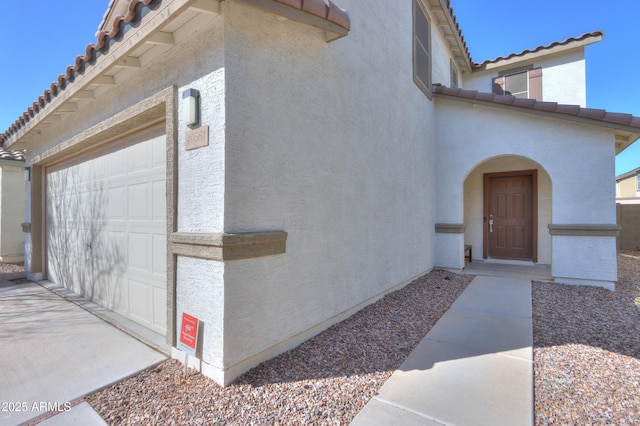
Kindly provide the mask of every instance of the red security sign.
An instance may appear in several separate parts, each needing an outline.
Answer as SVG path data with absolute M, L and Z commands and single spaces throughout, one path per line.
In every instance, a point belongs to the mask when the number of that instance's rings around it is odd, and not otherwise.
M 179 347 L 194 356 L 196 351 L 197 340 L 199 324 L 199 320 L 196 318 L 186 313 L 183 313 L 182 318 L 182 322 L 180 335 L 179 342 Z

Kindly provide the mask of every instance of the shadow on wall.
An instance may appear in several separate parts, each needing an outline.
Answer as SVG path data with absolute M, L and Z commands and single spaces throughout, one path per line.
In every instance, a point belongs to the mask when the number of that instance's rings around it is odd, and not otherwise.
M 126 260 L 124 254 L 124 229 L 115 229 L 113 224 L 107 221 L 108 195 L 102 180 L 98 179 L 95 171 L 78 168 L 68 168 L 48 174 L 47 192 L 47 248 L 49 280 L 61 285 L 114 311 L 124 302 L 122 292 L 122 277 L 126 267 Z

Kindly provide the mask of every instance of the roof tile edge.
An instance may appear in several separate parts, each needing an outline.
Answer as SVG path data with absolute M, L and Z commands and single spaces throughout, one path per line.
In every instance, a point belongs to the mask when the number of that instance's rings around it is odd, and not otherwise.
M 529 54 L 551 49 L 558 46 L 565 46 L 577 42 L 583 41 L 592 38 L 600 38 L 604 37 L 604 32 L 599 30 L 595 31 L 589 32 L 576 37 L 570 37 L 562 41 L 553 42 L 547 45 L 541 45 L 533 49 L 527 49 L 517 53 L 512 53 L 506 56 L 501 56 L 494 59 L 486 60 L 480 63 L 473 63 L 473 69 L 480 69 L 490 64 L 495 64 L 499 62 L 504 61 L 518 57 L 521 57 Z
M 635 129 L 640 133 L 640 117 L 636 117 L 630 114 L 623 113 L 609 112 L 601 109 L 585 108 L 575 105 L 560 104 L 553 102 L 538 101 L 531 99 L 523 100 L 510 95 L 493 95 L 485 92 L 481 92 L 456 88 L 450 88 L 437 84 L 433 84 L 433 94 L 463 100 L 488 104 L 494 104 L 497 106 L 508 106 L 524 110 L 538 111 L 555 114 L 559 116 L 566 116 L 578 117 L 595 122 L 605 123 L 611 126 L 622 126 Z
M 88 44 L 85 50 L 85 55 L 78 55 L 75 60 L 75 64 L 67 66 L 65 74 L 60 74 L 57 80 L 51 83 L 50 89 L 46 89 L 43 94 L 30 106 L 27 109 L 4 133 L 0 134 L 0 146 L 21 128 L 28 123 L 28 121 L 38 113 L 69 83 L 73 82 L 76 72 L 80 72 L 95 58 L 95 54 L 108 45 L 110 37 L 112 39 L 118 36 L 122 30 L 121 25 L 122 22 L 131 23 L 137 20 L 140 16 L 139 12 L 140 10 L 139 5 L 150 7 L 162 3 L 162 0 L 130 0 L 127 16 L 121 16 L 115 19 L 112 29 L 108 31 L 100 31 L 96 34 L 97 42 Z
M 76 72 L 80 72 L 94 59 L 96 54 L 109 44 L 109 40 L 117 37 L 122 32 L 121 23 L 131 23 L 139 19 L 139 5 L 150 7 L 162 3 L 162 0 L 130 0 L 127 15 L 116 17 L 110 30 L 101 30 L 96 33 L 97 42 L 86 45 L 85 54 L 77 56 L 74 64 L 67 67 L 65 74 L 60 74 L 57 80 L 29 107 L 4 133 L 0 134 L 0 146 L 21 128 L 28 123 L 30 119 L 40 112 L 67 84 L 73 82 Z M 350 17 L 344 9 L 338 7 L 330 0 L 274 0 L 280 3 L 307 12 L 333 23 L 349 31 L 350 27 Z M 114 4 L 113 0 L 109 4 L 109 8 Z M 105 18 L 103 17 L 102 27 Z

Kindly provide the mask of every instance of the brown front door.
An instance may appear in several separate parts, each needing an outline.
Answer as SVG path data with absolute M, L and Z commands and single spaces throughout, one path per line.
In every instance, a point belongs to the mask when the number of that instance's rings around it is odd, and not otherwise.
M 522 260 L 534 260 L 534 210 L 535 198 L 534 191 L 536 175 L 535 171 L 524 171 L 522 172 L 496 173 L 485 175 L 485 239 L 486 257 L 492 258 Z

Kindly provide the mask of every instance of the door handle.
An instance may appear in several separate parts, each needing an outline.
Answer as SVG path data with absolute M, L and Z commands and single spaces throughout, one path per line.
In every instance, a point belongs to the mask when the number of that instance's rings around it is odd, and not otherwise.
M 490 219 L 489 222 L 489 232 L 493 232 L 493 219 Z

